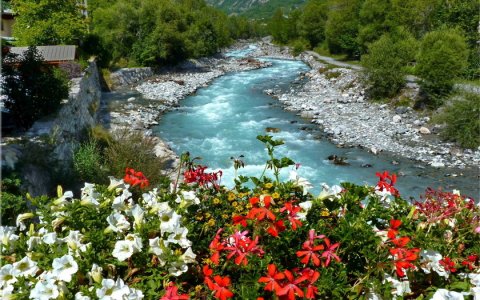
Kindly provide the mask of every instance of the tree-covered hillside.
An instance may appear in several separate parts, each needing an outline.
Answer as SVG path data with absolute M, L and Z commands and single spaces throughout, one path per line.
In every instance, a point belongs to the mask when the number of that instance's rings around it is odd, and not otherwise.
M 238 14 L 249 18 L 260 19 L 264 19 L 269 18 L 272 16 L 276 9 L 280 8 L 287 12 L 288 12 L 297 8 L 304 4 L 307 0 L 207 0 L 207 4 L 208 3 L 224 11 L 229 14 Z

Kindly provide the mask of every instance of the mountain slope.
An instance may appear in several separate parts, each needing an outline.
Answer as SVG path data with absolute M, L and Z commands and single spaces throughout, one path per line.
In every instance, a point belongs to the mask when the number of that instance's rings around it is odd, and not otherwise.
M 272 16 L 276 9 L 281 8 L 286 12 L 287 12 L 302 5 L 307 0 L 206 0 L 207 3 L 220 9 L 230 14 L 237 14 L 256 19 L 265 18 Z

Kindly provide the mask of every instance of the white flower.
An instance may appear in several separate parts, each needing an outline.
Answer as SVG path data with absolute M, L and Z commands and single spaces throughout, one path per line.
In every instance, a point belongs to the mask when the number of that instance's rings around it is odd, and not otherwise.
M 408 280 L 404 281 L 400 281 L 387 274 L 385 274 L 385 278 L 384 282 L 386 281 L 392 283 L 393 288 L 392 293 L 394 295 L 398 296 L 402 296 L 407 293 L 411 293 L 410 285 Z
M 140 300 L 144 298 L 143 292 L 141 290 L 130 288 L 130 292 L 129 293 L 126 297 L 127 300 Z
M 16 226 L 19 227 L 19 230 L 22 231 L 26 229 L 26 227 L 24 223 L 22 222 L 24 221 L 33 217 L 34 217 L 34 214 L 32 213 L 25 213 L 18 215 L 16 221 Z
M 31 236 L 27 241 L 28 251 L 32 251 L 36 246 L 42 242 L 42 239 L 39 237 L 35 236 Z
M 323 185 L 322 183 L 322 190 L 317 198 L 321 200 L 329 198 L 330 198 L 331 201 L 333 196 L 333 198 L 338 198 L 340 193 L 342 190 L 342 188 L 340 186 L 336 185 L 334 185 L 331 187 L 324 183 Z
M 58 280 L 61 280 L 66 282 L 70 282 L 72 278 L 72 275 L 76 273 L 78 270 L 78 265 L 71 255 L 64 255 L 63 257 L 54 259 L 52 265 L 53 269 L 52 274 L 58 278 Z
M 8 245 L 12 242 L 18 240 L 19 236 L 15 234 L 14 234 L 16 230 L 16 227 L 8 226 L 0 226 L 0 243 L 4 245 Z
M 2 288 L 0 288 L 0 299 L 7 300 L 13 299 L 12 300 L 16 298 L 14 294 L 13 293 L 14 287 L 11 285 L 7 285 L 6 287 Z
M 189 247 L 181 257 L 180 257 L 183 262 L 188 263 L 194 263 L 195 261 L 196 256 L 193 252 L 191 248 Z
M 142 196 L 143 204 L 144 204 L 146 208 L 152 208 L 158 203 L 156 195 L 157 193 L 157 189 L 155 188 L 154 190 L 148 193 L 143 193 Z
M 196 195 L 194 191 L 181 191 L 181 196 L 177 196 L 176 200 L 174 201 L 177 203 L 181 203 L 180 206 L 181 207 L 186 207 L 191 205 L 192 204 L 196 204 L 196 205 L 200 204 L 200 200 L 196 197 Z
M 299 202 L 299 206 L 304 210 L 298 213 L 297 212 L 298 219 L 303 221 L 306 220 L 306 217 L 313 204 L 313 202 L 311 201 L 305 201 L 300 203 Z
M 128 234 L 125 238 L 125 240 L 131 243 L 135 252 L 141 252 L 143 245 L 141 238 L 138 234 Z
M 35 274 L 38 270 L 37 263 L 31 260 L 29 257 L 25 256 L 23 259 L 13 264 L 13 272 L 12 270 L 13 275 L 17 277 L 20 276 L 26 277 L 30 276 L 34 276 Z
M 57 242 L 57 236 L 56 232 L 48 232 L 50 233 L 46 233 L 42 238 L 42 241 L 46 244 L 51 245 Z
M 154 203 L 156 204 L 151 208 L 151 213 L 157 213 L 159 216 L 160 217 L 164 215 L 170 215 L 173 213 L 173 209 L 169 206 L 168 202 L 162 202 L 158 203 Z
M 88 272 L 88 274 L 92 279 L 94 282 L 99 283 L 101 282 L 103 278 L 102 275 L 103 268 L 97 265 L 98 264 L 93 264 L 90 272 Z
M 369 292 L 366 296 L 366 300 L 381 300 L 381 297 L 377 294 L 376 293 L 371 291 L 372 292 Z
M 153 253 L 156 255 L 161 255 L 165 252 L 163 250 L 165 247 L 163 240 L 162 240 L 158 237 L 157 237 L 153 239 L 149 239 L 149 242 L 150 248 L 149 252 Z
M 109 176 L 110 183 L 107 189 L 110 191 L 114 190 L 115 188 L 116 192 L 119 192 L 126 188 L 126 186 L 123 180 L 124 179 L 117 179 L 112 176 Z
M 289 174 L 289 180 L 294 182 L 297 186 L 299 186 L 303 188 L 303 195 L 305 195 L 307 194 L 309 189 L 313 188 L 312 184 L 306 179 L 298 176 L 297 172 L 292 170 L 291 170 Z
M 119 300 L 130 293 L 129 287 L 125 285 L 123 281 L 119 278 L 116 282 L 114 280 L 110 279 L 103 279 L 102 282 L 102 288 L 98 289 L 97 287 L 96 291 L 96 294 L 99 299 L 108 300 Z
M 134 252 L 133 243 L 129 241 L 122 240 L 116 242 L 115 247 L 112 253 L 112 255 L 120 261 L 123 261 L 127 259 L 132 256 Z
M 9 264 L 7 264 L 0 268 L 0 287 L 7 286 L 16 282 L 17 280 L 16 276 L 14 274 L 14 270 L 13 265 Z
M 90 183 L 85 183 L 84 188 L 81 189 L 81 203 L 84 205 L 91 205 L 98 206 L 99 204 L 98 200 L 97 200 L 100 195 L 95 189 L 95 185 Z
M 72 192 L 73 191 L 66 191 L 63 195 L 63 196 L 54 201 L 53 204 L 56 206 L 63 206 L 69 202 L 74 196 Z
M 182 248 L 186 248 L 191 246 L 191 241 L 187 239 L 188 229 L 184 227 L 177 227 L 174 232 L 170 234 L 165 242 L 165 246 L 167 246 L 171 243 L 177 244 L 181 246 Z
M 68 236 L 62 239 L 58 239 L 61 241 L 66 242 L 69 248 L 70 249 L 76 252 L 78 250 L 85 252 L 87 248 L 87 245 L 82 243 L 83 235 L 78 231 L 74 231 L 70 230 Z
M 180 218 L 182 217 L 175 212 L 172 212 L 172 214 L 166 214 L 160 215 L 161 224 L 160 225 L 160 229 L 162 234 L 167 233 L 173 233 L 179 226 L 180 228 Z
M 126 220 L 125 216 L 119 213 L 114 213 L 107 217 L 107 221 L 109 224 L 109 229 L 115 232 L 123 232 L 129 229 L 130 227 L 130 223 Z
M 59 296 L 59 290 L 57 285 L 56 285 L 54 280 L 50 280 L 48 281 L 44 280 L 40 280 L 36 283 L 35 287 L 31 290 L 29 298 L 32 299 L 40 300 L 57 299 Z
M 123 189 L 122 194 L 114 198 L 112 205 L 112 209 L 119 211 L 125 211 L 129 209 L 133 202 L 130 198 L 132 195 L 128 189 Z
M 464 298 L 464 296 L 460 293 L 453 291 L 449 291 L 445 289 L 438 289 L 435 293 L 431 299 L 432 300 L 463 300 Z
M 136 204 L 132 209 L 130 212 L 134 219 L 134 222 L 137 228 L 139 228 L 142 226 L 140 225 L 144 223 L 144 218 L 145 212 L 140 205 Z
M 440 263 L 440 261 L 443 258 L 441 254 L 432 250 L 422 250 L 420 254 L 421 258 L 420 262 L 422 270 L 427 274 L 430 274 L 431 270 L 435 271 L 438 275 L 448 278 L 449 274 Z
M 465 278 L 469 278 L 472 285 L 473 285 L 480 288 L 480 273 L 461 273 L 457 274 L 463 279 Z
M 173 276 L 179 276 L 184 273 L 188 270 L 188 266 L 183 262 L 172 262 L 169 267 L 168 270 L 169 274 Z
M 83 293 L 81 292 L 77 292 L 75 295 L 75 300 L 90 300 L 91 298 L 87 296 L 83 295 Z
M 374 231 L 376 236 L 380 237 L 383 243 L 384 243 L 389 239 L 388 236 L 388 231 L 386 230 L 379 230 L 376 226 L 372 226 L 373 231 Z

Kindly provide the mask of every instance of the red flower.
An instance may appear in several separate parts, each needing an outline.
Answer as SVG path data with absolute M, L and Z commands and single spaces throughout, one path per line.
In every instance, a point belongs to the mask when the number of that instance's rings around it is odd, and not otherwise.
M 297 279 L 294 279 L 293 275 L 290 271 L 286 270 L 285 269 L 284 274 L 287 280 L 288 280 L 282 288 L 275 293 L 279 296 L 283 296 L 287 299 L 290 300 L 294 300 L 296 295 L 299 297 L 304 297 L 304 293 L 300 287 L 297 284 L 305 280 L 306 279 L 305 277 L 301 277 Z
M 149 182 L 147 178 L 144 176 L 142 172 L 136 172 L 134 169 L 130 168 L 126 168 L 126 173 L 124 177 L 124 179 L 125 183 L 129 184 L 133 187 L 134 186 L 139 185 L 141 189 L 142 189 L 149 186 Z
M 224 249 L 231 252 L 227 255 L 227 259 L 231 259 L 235 255 L 235 264 L 240 265 L 240 264 L 247 265 L 248 263 L 247 254 L 256 254 L 260 256 L 264 253 L 257 245 L 258 243 L 258 236 L 253 240 L 246 236 L 249 231 L 245 231 L 241 232 L 237 231 L 229 237 L 227 241 Z
M 284 224 L 283 220 L 278 220 L 270 225 L 267 230 L 267 232 L 271 235 L 275 237 L 278 237 L 279 233 L 284 231 L 286 228 Z
M 306 288 L 307 288 L 305 295 L 305 298 L 310 299 L 315 299 L 315 295 L 318 294 L 318 289 L 314 284 L 318 279 L 320 277 L 320 273 L 311 269 L 308 268 L 301 271 L 302 277 L 305 277 L 307 282 Z
M 285 275 L 281 272 L 277 272 L 277 267 L 273 264 L 269 264 L 268 267 L 268 274 L 266 277 L 262 277 L 257 281 L 261 283 L 266 283 L 264 290 L 277 292 L 280 290 L 281 286 L 278 281 L 284 279 Z
M 189 296 L 187 294 L 179 295 L 178 292 L 178 287 L 176 287 L 174 282 L 170 282 L 168 285 L 168 287 L 166 289 L 166 294 L 159 300 L 184 300 L 189 299 Z
M 321 262 L 320 258 L 318 253 L 315 252 L 325 249 L 323 245 L 314 245 L 314 241 L 305 241 L 302 247 L 303 250 L 299 251 L 296 253 L 299 258 L 303 256 L 301 263 L 306 264 L 310 261 L 311 258 L 312 262 L 315 266 L 319 266 Z M 310 232 L 314 232 L 314 230 L 310 230 Z
M 398 230 L 402 223 L 400 220 L 396 220 L 392 219 L 391 221 L 390 219 L 390 229 L 389 229 L 387 234 L 388 238 L 393 239 L 395 238 L 399 231 Z
M 325 267 L 329 267 L 328 266 L 332 258 L 336 260 L 338 262 L 342 261 L 341 260 L 336 254 L 334 251 L 340 244 L 338 243 L 336 243 L 332 245 L 331 246 L 330 241 L 328 238 L 324 238 L 324 240 L 326 247 L 325 251 L 322 254 L 322 258 L 325 258 L 326 260 L 324 264 Z
M 302 226 L 302 222 L 298 219 L 297 213 L 302 210 L 300 206 L 294 206 L 292 202 L 288 202 L 283 205 L 285 206 L 280 209 L 280 212 L 287 212 L 287 217 L 291 224 L 293 230 L 297 230 L 297 226 L 300 227 Z
M 208 286 L 208 288 L 212 290 L 214 289 L 214 285 L 213 281 L 211 277 L 213 275 L 213 271 L 208 265 L 204 265 L 202 269 L 203 273 L 205 277 L 204 279 L 204 283 Z
M 264 197 L 263 198 L 263 205 L 259 205 L 257 204 L 262 204 L 259 198 L 255 197 L 251 198 L 250 201 L 251 204 L 256 206 L 251 209 L 247 216 L 248 219 L 256 219 L 260 221 L 266 218 L 272 220 L 273 222 L 276 218 L 274 214 L 268 209 L 272 200 L 270 196 L 266 196 Z
M 221 242 L 220 239 L 220 235 L 223 230 L 221 227 L 217 232 L 214 238 L 211 243 L 210 242 L 209 248 L 213 253 L 210 259 L 211 259 L 211 261 L 217 265 L 219 264 L 220 254 L 220 250 L 221 252 L 224 248 L 224 246 Z
M 443 267 L 444 265 L 445 270 L 446 270 L 453 273 L 457 271 L 457 269 L 455 267 L 455 262 L 450 259 L 449 257 L 445 257 L 444 259 L 440 260 L 440 263 Z
M 375 176 L 379 177 L 379 181 L 376 186 L 377 189 L 381 191 L 386 191 L 390 193 L 395 197 L 399 197 L 400 195 L 398 191 L 394 186 L 396 182 L 397 178 L 395 174 L 391 174 L 391 175 L 386 171 L 382 173 L 377 172 Z M 391 182 L 387 182 L 388 179 Z
M 475 267 L 474 266 L 475 262 L 477 261 L 479 257 L 476 255 L 469 255 L 467 259 L 462 262 L 462 266 L 463 265 L 469 268 L 468 269 L 472 271 Z
M 397 275 L 400 277 L 405 277 L 405 270 L 410 269 L 415 269 L 415 265 L 412 262 L 418 258 L 418 254 L 420 250 L 419 248 L 406 249 L 405 247 L 409 242 L 411 238 L 405 237 L 400 237 L 402 238 L 397 238 L 391 241 L 398 248 L 394 248 L 389 250 L 393 257 Z
M 234 225 L 238 225 L 239 224 L 243 226 L 243 227 L 247 227 L 247 218 L 243 216 L 237 215 L 232 218 L 232 220 Z
M 218 182 L 221 178 L 223 174 L 221 170 L 215 172 L 207 173 L 204 171 L 208 168 L 205 166 L 198 165 L 190 168 L 184 172 L 184 183 L 197 183 L 201 186 L 207 186 L 210 184 L 215 187 L 218 187 Z
M 228 277 L 222 277 L 217 275 L 214 278 L 215 283 L 213 289 L 215 292 L 214 296 L 218 299 L 223 300 L 225 300 L 234 296 L 233 292 L 231 292 L 228 288 L 229 285 L 230 287 L 230 278 Z

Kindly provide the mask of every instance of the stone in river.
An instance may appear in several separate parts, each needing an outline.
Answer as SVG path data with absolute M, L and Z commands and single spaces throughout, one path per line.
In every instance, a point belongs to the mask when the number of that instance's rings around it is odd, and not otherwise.
M 131 102 L 135 100 L 135 97 L 131 97 L 126 100 L 129 102 Z
M 419 130 L 420 133 L 426 135 L 430 134 L 431 133 L 429 129 L 425 127 L 421 127 Z
M 399 115 L 395 115 L 392 120 L 393 120 L 394 123 L 398 123 L 401 122 L 401 118 L 402 119 Z
M 280 132 L 280 129 L 278 128 L 272 127 L 268 127 L 264 130 L 267 132 L 276 133 Z

